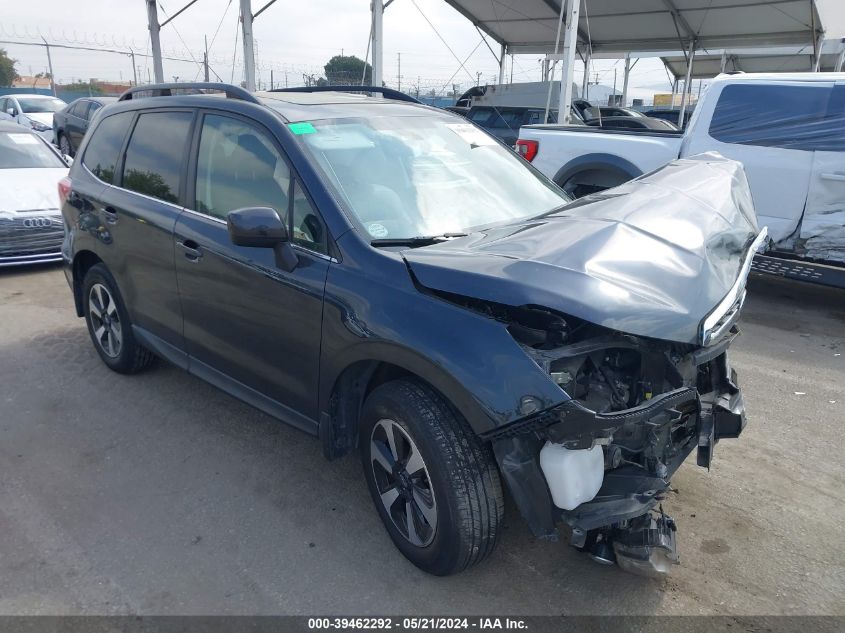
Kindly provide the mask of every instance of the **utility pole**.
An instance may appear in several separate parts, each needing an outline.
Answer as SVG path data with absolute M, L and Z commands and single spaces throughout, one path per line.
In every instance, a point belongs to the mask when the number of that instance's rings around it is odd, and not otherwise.
M 255 77 L 254 43 L 253 40 L 253 16 L 251 8 L 251 0 L 240 0 L 240 4 L 244 57 L 245 87 L 247 91 L 254 92 L 256 88 Z
M 137 86 L 138 84 L 138 78 L 137 67 L 136 67 L 134 51 L 130 47 L 130 54 L 133 72 L 134 80 L 134 85 Z
M 372 40 L 371 44 L 372 54 L 372 85 L 379 87 L 383 86 L 383 16 L 384 4 L 383 0 L 372 0 L 371 8 L 372 12 Z
M 482 74 L 481 72 L 477 72 L 476 75 L 477 75 L 477 79 L 476 86 L 479 86 L 480 84 L 480 78 Z
M 274 88 L 274 72 L 272 68 L 270 70 L 270 90 L 272 91 Z
M 157 11 L 156 0 L 147 0 L 148 28 L 150 32 L 151 49 L 153 58 L 154 75 L 156 83 L 163 83 L 164 79 L 160 38 L 160 28 L 157 15 Z
M 203 62 L 204 72 L 204 82 L 210 82 L 209 74 L 208 51 L 208 47 L 207 36 L 204 36 L 205 47 L 204 52 Z
M 397 79 L 397 86 L 398 84 L 397 90 L 401 91 L 401 81 L 402 77 L 401 70 L 401 52 L 397 53 L 398 64 Z
M 50 46 L 42 36 L 42 40 L 44 41 L 47 55 L 49 72 L 50 76 L 51 91 L 53 96 L 56 97 L 55 79 L 54 79 L 52 63 L 51 59 Z

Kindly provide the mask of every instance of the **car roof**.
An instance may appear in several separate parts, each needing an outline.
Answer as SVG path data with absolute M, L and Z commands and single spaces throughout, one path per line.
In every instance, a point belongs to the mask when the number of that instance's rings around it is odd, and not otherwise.
M 84 96 L 76 99 L 68 105 L 83 100 L 96 102 L 101 104 L 114 103 L 119 99 L 117 97 L 101 96 Z
M 442 109 L 420 104 L 380 97 L 372 97 L 365 94 L 329 91 L 309 93 L 309 92 L 260 91 L 253 94 L 264 105 L 274 110 L 288 121 L 295 121 L 374 116 L 406 116 L 426 112 L 439 114 L 443 116 L 458 116 Z

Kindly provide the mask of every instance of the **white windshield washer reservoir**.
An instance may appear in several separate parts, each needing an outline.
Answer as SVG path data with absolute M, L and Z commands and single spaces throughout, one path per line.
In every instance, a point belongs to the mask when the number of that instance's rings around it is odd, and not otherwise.
M 570 450 L 559 444 L 547 442 L 540 451 L 540 464 L 550 490 L 554 504 L 563 510 L 573 510 L 579 505 L 594 498 L 602 486 L 604 471 L 604 457 L 601 445 L 595 445 L 589 449 Z

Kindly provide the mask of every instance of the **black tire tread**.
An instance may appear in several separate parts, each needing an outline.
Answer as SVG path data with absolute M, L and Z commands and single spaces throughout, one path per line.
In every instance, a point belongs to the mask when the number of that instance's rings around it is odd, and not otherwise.
M 129 348 L 131 354 L 128 361 L 117 366 L 108 365 L 115 371 L 125 374 L 132 374 L 140 372 L 150 366 L 156 357 L 150 350 L 139 343 L 132 334 L 131 325 L 122 297 L 116 282 L 106 266 L 99 262 L 86 271 L 83 281 L 83 302 L 86 324 L 89 320 L 87 297 L 87 290 L 89 277 L 98 276 L 104 280 L 118 303 L 118 309 L 122 312 L 121 316 L 125 326 L 124 346 Z
M 462 543 L 458 557 L 446 574 L 455 574 L 480 562 L 492 552 L 498 540 L 504 513 L 504 499 L 500 477 L 491 447 L 480 440 L 461 415 L 435 390 L 421 381 L 409 379 L 400 379 L 381 385 L 378 389 L 392 389 L 399 399 L 411 406 L 434 436 L 449 465 L 447 476 L 453 483 L 461 524 L 458 529 Z

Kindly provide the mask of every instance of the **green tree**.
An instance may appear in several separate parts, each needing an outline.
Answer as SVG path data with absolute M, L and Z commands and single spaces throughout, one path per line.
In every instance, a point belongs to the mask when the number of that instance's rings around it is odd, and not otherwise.
M 15 68 L 17 60 L 10 58 L 5 50 L 5 49 L 0 48 L 0 86 L 11 86 L 14 81 L 19 78 L 19 76 Z
M 350 56 L 336 55 L 329 60 L 324 67 L 325 75 L 329 84 L 342 85 L 360 85 L 362 77 L 364 75 L 364 83 L 370 85 L 372 74 L 372 70 L 371 66 L 356 56 Z

